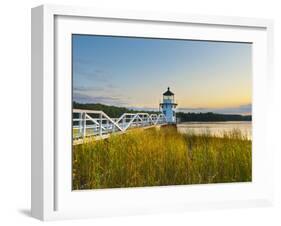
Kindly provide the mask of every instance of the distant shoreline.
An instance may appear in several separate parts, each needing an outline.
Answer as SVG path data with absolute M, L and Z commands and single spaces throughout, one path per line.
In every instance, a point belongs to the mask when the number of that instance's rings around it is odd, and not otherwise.
M 188 113 L 184 112 L 177 112 L 176 115 L 178 121 L 179 119 L 179 123 L 182 122 L 216 122 L 239 121 L 252 121 L 252 115 L 229 114 L 223 114 L 211 112 L 207 112 L 205 113 L 201 112 L 197 113 L 189 112 Z M 110 117 L 114 118 L 118 118 L 124 113 L 137 113 L 141 112 L 152 113 L 159 113 L 159 111 L 155 111 L 135 110 L 124 107 L 121 107 L 113 106 L 97 103 L 81 103 L 73 102 L 73 108 L 92 110 L 100 110 L 107 114 Z

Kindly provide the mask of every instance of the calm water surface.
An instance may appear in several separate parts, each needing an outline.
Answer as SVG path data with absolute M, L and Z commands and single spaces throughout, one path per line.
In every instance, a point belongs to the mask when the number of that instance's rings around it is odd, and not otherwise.
M 252 123 L 248 121 L 230 121 L 226 122 L 189 122 L 181 123 L 177 124 L 178 131 L 182 133 L 185 133 L 192 132 L 196 134 L 200 134 L 205 133 L 207 132 L 217 136 L 223 136 L 224 133 L 230 132 L 234 129 L 239 129 L 243 135 L 247 136 L 248 140 L 252 138 Z

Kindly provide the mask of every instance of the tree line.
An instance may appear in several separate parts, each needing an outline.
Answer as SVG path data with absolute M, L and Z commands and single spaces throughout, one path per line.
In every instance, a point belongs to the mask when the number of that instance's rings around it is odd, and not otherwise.
M 229 114 L 220 114 L 211 112 L 203 113 L 192 113 L 178 112 L 176 113 L 177 121 L 180 122 L 189 122 L 193 121 L 200 122 L 223 121 L 251 121 L 253 116 L 249 115 Z M 139 111 L 123 107 L 121 107 L 106 105 L 98 103 L 83 103 L 73 102 L 73 108 L 79 109 L 96 110 L 100 110 L 107 114 L 109 117 L 114 118 L 118 118 L 124 113 L 135 113 L 144 112 L 152 114 L 153 113 L 158 113 L 160 112 L 152 111 Z
M 73 108 L 80 109 L 94 110 L 98 110 L 102 111 L 112 118 L 118 118 L 124 113 L 133 113 L 146 112 L 151 114 L 152 113 L 159 113 L 155 111 L 139 111 L 130 109 L 123 107 L 121 107 L 106 105 L 98 103 L 83 103 L 73 102 Z
M 176 114 L 178 121 L 183 122 L 187 122 L 196 121 L 201 122 L 220 121 L 251 121 L 253 116 L 249 115 L 229 114 L 220 114 L 211 112 L 203 113 L 189 113 L 179 112 Z

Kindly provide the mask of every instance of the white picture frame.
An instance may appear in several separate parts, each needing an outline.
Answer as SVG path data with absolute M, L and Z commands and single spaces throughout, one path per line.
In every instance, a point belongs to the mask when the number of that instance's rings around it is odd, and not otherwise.
M 33 217 L 43 220 L 48 220 L 147 213 L 171 211 L 181 211 L 199 209 L 259 206 L 271 205 L 273 201 L 272 157 L 273 153 L 265 139 L 258 139 L 266 136 L 268 132 L 266 123 L 269 111 L 268 101 L 272 96 L 272 79 L 273 24 L 271 20 L 247 18 L 172 14 L 148 12 L 115 11 L 79 7 L 48 5 L 44 5 L 32 9 L 32 175 L 32 189 L 31 212 Z M 93 191 L 74 192 L 69 189 L 71 164 L 67 151 L 63 152 L 59 150 L 71 150 L 68 141 L 71 111 L 69 103 L 65 100 L 71 98 L 71 77 L 57 75 L 67 75 L 71 70 L 69 66 L 71 55 L 68 39 L 69 34 L 76 32 L 84 33 L 113 34 L 134 36 L 173 37 L 209 40 L 244 41 L 256 43 L 253 53 L 253 152 L 253 182 L 242 184 L 237 183 L 229 184 L 191 185 L 146 188 L 112 189 Z M 180 32 L 188 28 L 186 33 Z M 133 29 L 137 26 L 143 29 Z M 96 200 L 92 205 L 91 199 Z

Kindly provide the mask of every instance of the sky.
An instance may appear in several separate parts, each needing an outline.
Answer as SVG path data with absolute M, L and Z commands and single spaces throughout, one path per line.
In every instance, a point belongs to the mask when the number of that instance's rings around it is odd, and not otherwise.
M 178 104 L 177 111 L 192 112 L 213 112 L 229 114 L 251 114 L 252 98 L 252 44 L 248 43 L 219 42 L 209 41 L 163 39 L 86 35 L 72 35 L 73 87 L 73 100 L 82 103 L 100 103 L 108 105 L 122 106 L 135 109 L 154 110 L 158 109 L 159 104 L 162 99 L 162 94 L 170 87 Z

